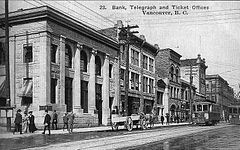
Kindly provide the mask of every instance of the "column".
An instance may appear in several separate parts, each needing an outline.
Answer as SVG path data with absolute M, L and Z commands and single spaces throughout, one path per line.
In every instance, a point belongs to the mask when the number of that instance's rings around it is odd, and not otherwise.
M 120 106 L 119 107 L 120 103 L 120 91 L 121 93 L 120 88 L 120 77 L 119 70 L 120 70 L 119 66 L 119 62 L 118 57 L 115 57 L 115 61 L 114 65 L 113 69 L 114 67 L 114 72 L 113 79 L 115 79 L 115 88 L 114 86 L 115 90 L 115 95 L 112 106 L 112 110 L 116 108 L 115 107 L 116 105 L 118 109 Z
M 89 72 L 90 76 L 89 77 L 88 92 L 88 101 L 89 99 L 88 106 L 88 111 L 90 114 L 94 114 L 94 110 L 96 109 L 95 103 L 96 95 L 95 86 L 96 82 L 95 69 L 95 56 L 97 55 L 97 51 L 94 49 L 93 48 L 91 52 L 90 63 Z
M 102 95 L 103 100 L 102 107 L 102 123 L 103 125 L 107 125 L 108 121 L 109 116 L 110 117 L 109 100 L 109 94 L 110 90 L 109 85 L 110 87 L 109 83 L 110 85 L 109 78 L 109 54 L 106 54 L 104 61 L 103 68 L 103 82 L 102 91 L 103 97 Z
M 82 48 L 82 45 L 78 43 L 77 44 L 77 48 L 75 53 L 74 62 L 74 67 L 75 73 L 74 71 L 73 87 L 73 109 L 74 113 L 78 116 L 82 113 L 81 110 L 81 73 L 80 62 L 81 64 L 80 60 L 81 56 L 80 57 L 80 52 Z
M 65 102 L 65 43 L 66 37 L 65 37 L 61 35 L 60 38 L 60 106 L 64 108 L 65 112 L 66 111 Z
M 51 72 L 50 68 L 51 60 L 50 58 L 51 44 L 50 34 L 49 36 L 47 33 L 41 33 L 40 36 L 40 58 L 38 59 L 42 60 L 40 62 L 40 73 L 39 71 L 40 77 L 40 90 L 41 92 L 40 97 L 40 105 L 45 105 L 50 104 L 50 99 L 51 77 Z

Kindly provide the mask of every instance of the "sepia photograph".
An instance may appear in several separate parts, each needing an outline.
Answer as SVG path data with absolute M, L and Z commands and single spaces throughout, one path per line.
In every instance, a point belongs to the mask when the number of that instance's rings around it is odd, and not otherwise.
M 17 150 L 21 149 L 36 150 L 157 150 L 240 150 L 240 2 L 236 1 L 136 1 L 127 0 L 123 1 L 91 0 L 87 1 L 77 0 L 0 0 L 0 150 Z

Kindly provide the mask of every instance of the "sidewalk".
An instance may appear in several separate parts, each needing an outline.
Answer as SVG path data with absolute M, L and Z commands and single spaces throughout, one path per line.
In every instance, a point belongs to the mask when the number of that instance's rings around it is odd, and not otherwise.
M 27 133 L 19 134 L 19 132 L 14 134 L 11 132 L 3 131 L 5 130 L 3 129 L 7 127 L 0 127 L 0 139 L 12 138 L 16 138 L 32 136 L 42 134 L 43 130 L 38 130 L 33 133 Z M 74 128 L 73 131 L 74 133 L 89 132 L 104 131 L 108 131 L 112 130 L 111 126 L 99 126 L 101 127 L 96 127 L 78 128 Z M 154 124 L 154 127 L 152 128 L 163 127 L 169 127 L 178 126 L 189 125 L 188 121 L 183 123 L 172 123 L 169 125 L 163 124 L 165 125 L 158 124 Z M 64 131 L 61 129 L 57 129 L 59 130 L 51 130 L 51 134 L 68 134 L 68 132 L 66 128 Z M 124 126 L 119 126 L 119 130 L 124 129 Z M 127 129 L 126 132 L 128 132 Z M 46 136 L 48 136 L 47 134 Z M 135 129 L 135 126 L 134 127 Z M 48 131 L 47 132 L 48 134 Z

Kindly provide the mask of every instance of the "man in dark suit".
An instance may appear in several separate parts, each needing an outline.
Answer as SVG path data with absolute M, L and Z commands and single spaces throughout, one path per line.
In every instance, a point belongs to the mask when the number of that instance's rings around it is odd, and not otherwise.
M 49 114 L 48 115 L 48 110 L 45 110 L 46 114 L 44 118 L 44 130 L 42 134 L 45 134 L 46 128 L 48 128 L 49 134 L 50 136 L 50 124 L 51 118 Z
M 15 129 L 13 133 L 14 135 L 15 133 L 16 132 L 20 132 L 21 135 L 22 133 L 22 118 L 21 111 L 22 110 L 18 109 L 16 115 L 14 123 L 15 123 Z

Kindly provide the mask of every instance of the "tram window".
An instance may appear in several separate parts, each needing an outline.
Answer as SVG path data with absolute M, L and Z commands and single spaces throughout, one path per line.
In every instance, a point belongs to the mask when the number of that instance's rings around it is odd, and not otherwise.
M 208 105 L 203 105 L 203 111 L 207 111 L 208 109 Z
M 197 105 L 197 111 L 202 111 L 202 105 Z
M 229 108 L 229 113 L 232 113 L 232 108 Z
M 240 108 L 238 108 L 238 114 L 240 114 Z
M 193 107 L 193 111 L 196 111 L 195 106 L 194 104 Z
M 237 113 L 237 108 L 233 108 L 233 113 Z

